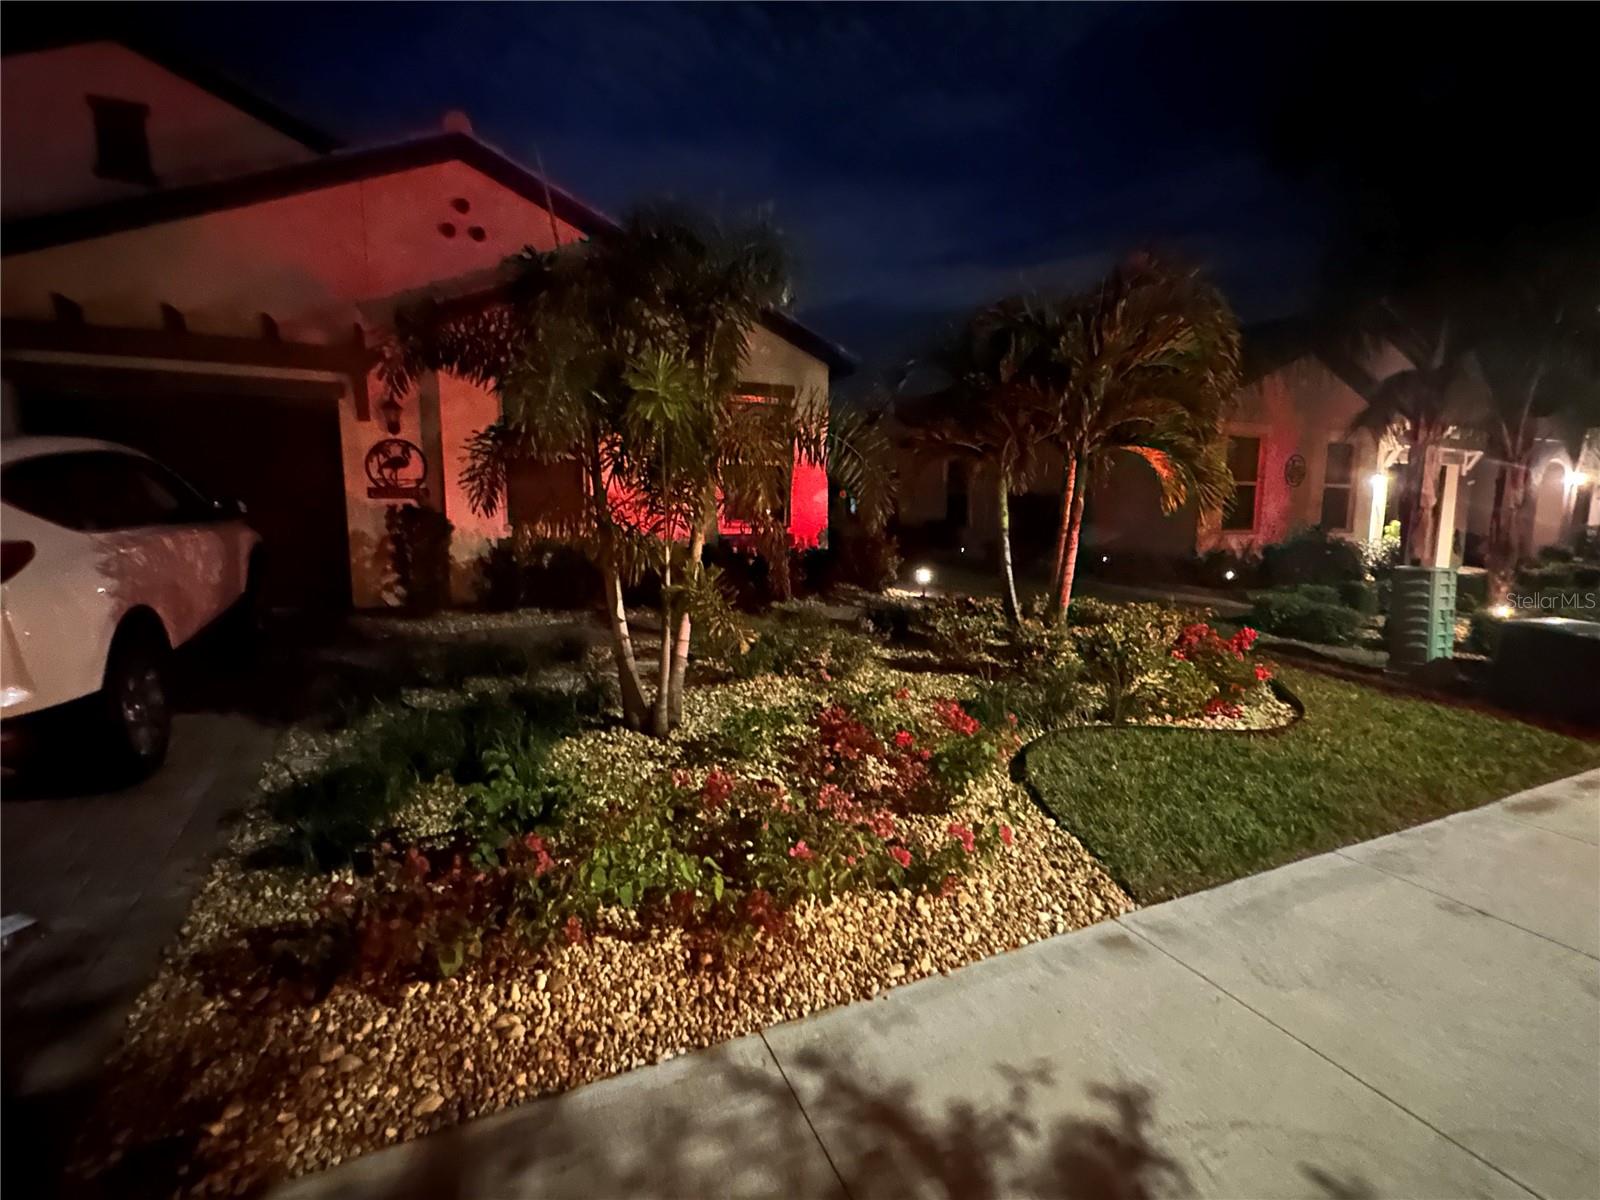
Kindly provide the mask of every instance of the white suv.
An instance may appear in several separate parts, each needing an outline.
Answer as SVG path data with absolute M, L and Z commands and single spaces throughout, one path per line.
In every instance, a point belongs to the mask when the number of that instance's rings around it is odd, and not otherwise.
M 0 451 L 0 715 L 9 719 L 76 702 L 94 737 L 106 772 L 123 779 L 139 778 L 163 761 L 170 733 L 167 666 L 171 651 L 256 594 L 260 539 L 236 510 L 207 500 L 175 474 L 143 454 L 115 444 L 76 438 L 7 438 Z

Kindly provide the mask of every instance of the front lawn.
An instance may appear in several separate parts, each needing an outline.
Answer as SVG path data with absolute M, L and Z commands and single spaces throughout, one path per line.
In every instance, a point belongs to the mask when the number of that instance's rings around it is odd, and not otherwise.
M 1278 676 L 1305 702 L 1306 718 L 1278 734 L 1198 736 L 1186 732 L 1134 728 L 1057 733 L 1038 742 L 1026 754 L 1027 779 L 1050 810 L 1141 904 L 1164 900 L 1473 807 L 1555 778 L 1600 766 L 1600 746 L 1470 710 L 1407 698 L 1310 672 L 1285 669 Z
M 1126 911 L 1130 896 L 1153 900 L 1437 815 L 1600 762 L 1600 748 L 1498 721 L 1292 672 L 1310 715 L 1294 726 L 1246 629 L 1225 638 L 1193 615 L 1157 605 L 1074 602 L 1070 627 L 1009 626 L 993 601 L 872 600 L 858 623 L 806 604 L 774 610 L 728 650 L 695 659 L 679 729 L 661 740 L 622 727 L 608 656 L 581 617 L 565 632 L 515 620 L 387 623 L 393 671 L 359 712 L 288 732 L 156 978 L 137 1003 L 78 1166 L 108 1193 L 239 1194 L 506 1107 L 955 968 Z M 1012 776 L 1017 748 L 1049 729 L 1027 763 L 1062 820 L 1050 821 Z

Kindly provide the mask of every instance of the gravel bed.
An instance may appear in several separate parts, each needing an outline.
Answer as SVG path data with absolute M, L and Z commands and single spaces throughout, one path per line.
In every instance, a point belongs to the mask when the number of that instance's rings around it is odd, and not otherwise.
M 386 995 L 341 984 L 319 997 L 288 989 L 236 984 L 246 940 L 313 912 L 334 877 L 284 869 L 246 868 L 246 857 L 273 836 L 272 820 L 259 808 L 246 815 L 209 876 L 159 974 L 137 1001 L 124 1044 L 110 1063 L 104 1107 L 81 1151 L 80 1172 L 132 1192 L 134 1180 L 160 1179 L 162 1194 L 235 1195 L 520 1103 L 852 1001 L 1123 913 L 1134 905 L 1077 840 L 1041 813 L 1001 765 L 972 787 L 954 812 L 937 820 L 1009 821 L 1016 837 L 944 896 L 875 890 L 796 908 L 788 935 L 714 957 L 671 927 L 641 930 L 627 911 L 603 911 L 598 929 L 581 945 L 554 945 L 511 962 L 472 966 L 452 980 L 409 984 Z M 563 750 L 588 778 L 637 775 L 671 762 L 671 746 L 616 730 L 574 737 Z M 803 684 L 771 678 L 692 692 L 683 735 L 711 726 L 739 703 L 780 701 Z M 320 759 L 351 733 L 319 738 L 295 730 L 264 777 L 269 783 Z M 446 824 L 450 788 L 423 789 L 417 805 L 418 829 Z M 915 671 L 899 675 L 915 697 L 950 695 L 952 677 Z M 1253 717 L 1250 724 L 1292 716 L 1286 709 Z

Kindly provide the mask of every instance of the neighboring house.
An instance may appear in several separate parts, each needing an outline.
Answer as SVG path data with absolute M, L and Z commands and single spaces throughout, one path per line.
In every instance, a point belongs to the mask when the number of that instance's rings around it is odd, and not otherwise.
M 1224 511 L 1198 512 L 1192 504 L 1167 517 L 1160 512 L 1158 481 L 1144 464 L 1124 458 L 1090 495 L 1086 510 L 1084 551 L 1104 555 L 1183 558 L 1217 549 L 1255 550 L 1314 524 L 1351 539 L 1374 541 L 1397 515 L 1396 492 L 1405 450 L 1391 439 L 1350 432 L 1365 403 L 1358 389 L 1363 377 L 1381 379 L 1405 363 L 1392 349 L 1357 367 L 1314 349 L 1301 322 L 1287 321 L 1245 330 L 1244 380 L 1225 432 L 1237 496 Z M 921 527 L 968 555 L 992 553 L 998 531 L 991 473 L 952 460 L 917 452 L 908 442 L 900 454 L 902 525 Z M 1525 511 L 1532 548 L 1568 541 L 1580 528 L 1600 526 L 1600 445 L 1592 437 L 1589 448 L 1576 458 L 1556 440 L 1541 443 L 1532 476 L 1533 496 Z M 1454 514 L 1442 527 L 1435 560 L 1481 564 L 1480 548 L 1488 532 L 1499 464 L 1478 449 L 1481 439 L 1460 436 L 1442 450 L 1439 511 Z M 1039 542 L 1038 525 L 1053 521 L 1062 475 L 1059 457 L 1046 450 L 1033 484 L 1016 503 L 1024 542 Z
M 478 556 L 508 529 L 504 512 L 488 519 L 471 512 L 459 478 L 467 441 L 499 413 L 493 393 L 450 376 L 430 375 L 397 407 L 385 403 L 374 362 L 396 307 L 425 295 L 457 297 L 488 291 L 504 258 L 530 245 L 543 250 L 580 241 L 610 220 L 477 139 L 459 113 L 439 133 L 392 145 L 349 150 L 253 96 L 159 52 L 111 41 L 7 53 L 3 70 L 3 281 L 0 362 L 5 381 L 5 433 L 87 433 L 133 444 L 164 459 L 214 495 L 242 500 L 272 549 L 270 591 L 279 602 L 380 604 L 391 600 L 385 511 L 407 501 L 439 509 L 453 524 L 453 591 L 469 599 Z M 753 397 L 787 391 L 826 403 L 830 379 L 853 366 L 846 354 L 785 314 L 771 312 L 749 340 L 745 371 Z M 811 545 L 826 536 L 827 482 L 821 467 L 791 463 L 790 526 L 796 541 Z M 523 479 L 512 502 L 534 503 L 539 481 Z

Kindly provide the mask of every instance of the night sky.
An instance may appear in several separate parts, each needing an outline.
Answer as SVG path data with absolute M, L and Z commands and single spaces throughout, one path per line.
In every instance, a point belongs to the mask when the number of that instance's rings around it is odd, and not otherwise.
M 1528 151 L 1515 121 L 1487 131 L 1454 129 L 1466 106 L 1492 125 L 1510 108 L 1556 115 L 1578 155 L 1591 118 L 1535 95 L 1566 68 L 1558 59 L 1586 41 L 1579 19 L 1531 6 L 889 5 L 240 5 L 138 6 L 139 31 L 198 57 L 352 145 L 391 140 L 435 129 L 446 109 L 465 109 L 480 136 L 531 166 L 540 156 L 552 180 L 612 214 L 653 196 L 683 198 L 733 217 L 761 206 L 788 235 L 797 264 L 796 313 L 876 365 L 932 334 L 949 315 L 1013 290 L 1079 284 L 1135 247 L 1164 248 L 1211 269 L 1246 322 L 1300 311 L 1311 302 L 1348 194 L 1372 184 L 1431 187 L 1464 166 L 1506 175 L 1497 158 Z

